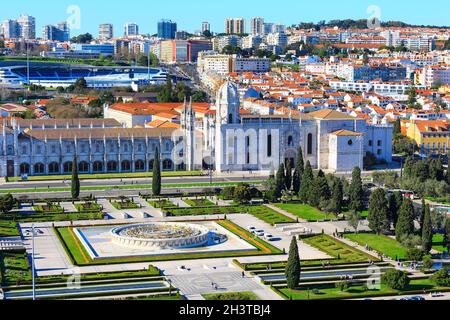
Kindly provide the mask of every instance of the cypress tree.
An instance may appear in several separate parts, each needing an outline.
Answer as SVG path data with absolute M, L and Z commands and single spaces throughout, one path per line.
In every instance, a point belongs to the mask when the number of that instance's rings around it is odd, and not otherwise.
M 80 194 L 80 182 L 78 172 L 77 155 L 75 154 L 73 158 L 72 167 L 71 187 L 71 191 L 72 199 L 78 199 Z
M 445 224 L 445 230 L 444 234 L 443 245 L 447 247 L 448 250 L 446 251 L 450 251 L 450 218 L 447 218 Z
M 333 186 L 332 199 L 331 198 L 332 203 L 331 204 L 332 212 L 336 214 L 338 214 L 342 213 L 343 199 L 344 193 L 342 180 L 339 178 L 337 178 Z
M 424 212 L 424 218 L 422 228 L 422 248 L 425 253 L 429 253 L 431 250 L 432 246 L 433 234 L 433 230 L 431 218 L 431 213 L 429 205 L 425 205 Z
M 314 180 L 313 170 L 309 161 L 307 161 L 304 171 L 302 176 L 300 189 L 299 194 L 299 198 L 303 203 L 307 203 L 308 202 L 309 190 Z
M 276 176 L 276 188 L 275 192 L 276 198 L 280 198 L 283 190 L 285 189 L 285 179 L 286 181 L 285 172 L 285 168 L 283 163 L 280 163 Z
M 317 184 L 319 192 L 319 196 L 321 200 L 329 200 L 331 196 L 330 188 L 328 184 L 328 182 L 324 173 L 322 170 L 319 170 L 317 177 Z
M 152 184 L 152 192 L 154 196 L 160 196 L 161 194 L 161 174 L 160 157 L 159 150 L 158 146 L 155 146 L 154 157 L 153 169 Z
M 287 281 L 287 285 L 289 289 L 296 289 L 298 286 L 300 281 L 301 269 L 300 259 L 298 250 L 297 241 L 295 237 L 293 237 L 290 245 L 288 261 L 287 262 L 286 269 L 285 273 Z
M 389 208 L 388 203 L 384 189 L 379 188 L 374 191 L 371 196 L 369 204 L 368 221 L 369 219 L 369 228 L 379 234 L 387 229 L 389 224 L 388 221 L 388 214 Z
M 299 194 L 301 183 L 302 176 L 304 171 L 304 164 L 302 148 L 300 146 L 297 153 L 295 168 L 293 176 L 293 190 L 295 194 Z
M 420 234 L 422 234 L 423 228 L 426 212 L 426 206 L 425 199 L 422 199 L 422 203 L 420 215 L 419 221 L 420 229 L 419 228 Z
M 364 193 L 362 181 L 361 176 L 361 170 L 359 167 L 355 167 L 352 173 L 352 180 L 350 186 L 349 192 L 350 204 L 350 209 L 357 212 L 361 212 L 364 208 Z
M 414 161 L 411 157 L 408 157 L 405 162 L 403 170 L 403 176 L 407 178 L 411 177 L 413 176 L 414 166 L 415 162 Z
M 308 190 L 307 203 L 311 206 L 317 208 L 319 208 L 320 202 L 321 201 L 320 178 L 317 176 L 313 178 L 311 185 Z
M 286 166 L 285 183 L 286 190 L 291 190 L 292 186 L 292 181 L 293 179 L 292 174 L 292 170 L 290 161 L 287 161 Z
M 398 212 L 402 204 L 402 196 L 400 192 L 394 192 L 394 194 L 390 195 L 389 200 L 389 222 L 393 224 L 394 228 L 395 228 L 397 223 L 398 217 Z
M 412 202 L 409 198 L 405 198 L 400 208 L 399 213 L 398 219 L 396 227 L 396 239 L 401 241 L 402 237 L 412 235 L 414 232 L 414 207 Z

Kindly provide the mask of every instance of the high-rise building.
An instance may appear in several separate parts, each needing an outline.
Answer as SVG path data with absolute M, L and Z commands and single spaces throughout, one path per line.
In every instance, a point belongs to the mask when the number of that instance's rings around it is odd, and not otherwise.
M 19 27 L 20 31 L 20 37 L 26 39 L 36 39 L 36 35 L 35 18 L 29 15 L 21 15 L 18 20 Z
M 272 31 L 272 30 L 274 23 L 264 23 L 263 30 L 264 30 L 264 34 L 266 35 L 273 32 Z
M 272 31 L 270 32 L 275 33 L 280 33 L 285 32 L 286 26 L 281 24 L 273 24 L 272 27 Z
M 163 39 L 175 39 L 175 35 L 177 31 L 177 23 L 173 22 L 170 20 L 163 20 L 165 19 L 158 21 L 157 28 L 157 34 L 158 38 Z
M 228 34 L 243 34 L 246 32 L 245 23 L 245 19 L 241 18 L 227 18 L 225 21 L 225 33 Z
M 114 36 L 113 30 L 113 26 L 112 24 L 104 23 L 106 24 L 101 24 L 99 27 L 99 39 L 102 40 L 109 40 L 113 38 Z
M 207 31 L 211 31 L 210 27 L 210 23 L 208 22 L 202 22 L 202 34 L 206 32 Z
M 132 36 L 139 35 L 139 26 L 135 23 L 126 23 L 124 27 L 124 36 Z
M 58 41 L 64 42 L 69 40 L 70 38 L 70 30 L 67 22 L 62 22 L 56 25 L 47 25 L 43 27 L 42 32 L 42 36 L 43 40 Z
M 252 18 L 250 21 L 250 34 L 255 35 L 263 35 L 264 33 L 264 19 L 260 17 L 255 17 L 257 18 Z
M 10 39 L 19 38 L 20 36 L 20 28 L 18 22 L 15 20 L 4 20 L 1 26 L 0 34 L 4 36 L 4 38 Z
M 70 37 L 70 29 L 68 24 L 67 21 L 63 21 L 63 22 L 57 24 L 57 28 L 58 28 L 61 35 L 61 41 L 69 41 Z

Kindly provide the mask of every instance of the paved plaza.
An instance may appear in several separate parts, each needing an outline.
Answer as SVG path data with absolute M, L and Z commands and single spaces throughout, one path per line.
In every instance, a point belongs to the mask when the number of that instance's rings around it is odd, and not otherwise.
M 252 278 L 242 278 L 242 272 L 237 271 L 235 272 L 205 272 L 197 274 L 191 274 L 171 276 L 168 277 L 172 282 L 175 287 L 179 288 L 182 293 L 187 295 L 215 293 L 232 292 L 238 292 L 260 290 L 262 287 L 257 284 Z M 215 289 L 215 285 L 217 285 L 217 289 Z

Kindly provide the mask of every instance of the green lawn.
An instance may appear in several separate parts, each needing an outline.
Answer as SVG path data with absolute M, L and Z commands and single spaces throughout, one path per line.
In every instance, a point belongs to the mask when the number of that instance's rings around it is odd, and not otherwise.
M 249 301 L 260 300 L 260 299 L 257 295 L 252 292 L 237 292 L 233 293 L 228 293 L 208 294 L 204 294 L 203 296 L 206 300 L 227 301 L 240 301 L 245 300 Z
M 311 221 L 333 220 L 337 220 L 336 216 L 333 214 L 323 212 L 319 210 L 308 205 L 297 203 L 290 203 L 286 204 L 282 203 L 278 203 L 274 205 L 279 208 L 297 216 L 301 219 Z
M 33 208 L 36 213 L 43 214 L 58 213 L 62 213 L 64 212 L 63 208 L 60 205 L 54 204 L 50 205 L 37 205 L 33 207 Z
M 111 179 L 134 178 L 151 178 L 154 174 L 151 172 L 141 172 L 137 173 L 117 173 L 95 174 L 80 174 L 79 177 L 82 180 L 92 180 Z M 63 180 L 65 179 L 69 181 L 71 180 L 71 175 L 47 175 L 45 176 L 30 176 L 27 181 L 46 181 Z M 174 177 L 181 176 L 179 177 L 188 176 L 201 176 L 201 171 L 177 171 L 175 172 L 162 172 L 161 175 L 163 177 Z M 8 178 L 8 182 L 13 182 L 22 181 L 22 177 L 12 177 Z
M 141 206 L 130 199 L 123 199 L 125 200 L 120 200 L 110 201 L 111 205 L 118 210 L 124 210 L 137 209 Z
M 433 249 L 439 252 L 443 252 L 448 250 L 446 246 L 445 248 L 443 241 L 444 241 L 444 238 L 442 234 L 435 234 L 433 237 Z
M 167 199 L 163 199 L 159 200 L 152 200 L 147 202 L 153 207 L 156 208 L 163 208 L 172 207 L 176 207 L 174 203 L 173 203 Z
M 17 227 L 17 223 L 16 222 L 11 220 L 7 220 L 1 219 L 0 222 L 0 237 L 8 237 L 19 236 L 19 232 Z
M 296 221 L 290 218 L 267 207 L 263 206 L 249 206 L 247 212 L 248 213 L 265 222 L 272 225 L 286 223 L 295 223 Z
M 79 204 L 75 204 L 75 208 L 76 208 L 78 212 L 99 212 L 103 210 L 102 206 L 95 203 L 81 203 Z
M 183 202 L 192 207 L 202 207 L 215 206 L 216 204 L 207 199 L 201 198 L 197 198 L 199 199 L 182 199 Z
M 366 262 L 370 260 L 374 261 L 379 260 L 361 251 L 351 247 L 346 244 L 331 237 L 327 235 L 318 235 L 316 236 L 308 237 L 301 240 L 310 245 L 319 249 L 332 257 L 337 258 L 343 262 Z
M 403 246 L 398 242 L 394 239 L 383 235 L 378 235 L 370 233 L 360 233 L 358 234 L 346 234 L 345 237 L 350 240 L 357 243 L 362 246 L 368 245 L 372 249 L 389 257 L 392 259 L 404 259 L 407 252 L 407 248 Z
M 415 280 L 412 280 L 407 288 L 403 291 L 391 289 L 382 284 L 380 290 L 366 290 L 365 286 L 359 285 L 351 286 L 350 288 L 342 292 L 333 286 L 318 286 L 300 290 L 292 290 L 285 288 L 279 290 L 284 296 L 286 299 L 301 300 L 317 300 L 330 299 L 334 300 L 341 299 L 359 298 L 381 296 L 390 296 L 411 294 L 418 293 L 422 293 L 424 289 L 428 292 L 448 291 L 449 288 L 436 287 L 427 279 L 419 279 Z

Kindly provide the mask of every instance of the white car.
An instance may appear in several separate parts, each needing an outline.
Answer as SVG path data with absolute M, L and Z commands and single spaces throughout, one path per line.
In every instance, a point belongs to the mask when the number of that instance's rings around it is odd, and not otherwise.
M 253 226 L 249 226 L 248 228 L 247 226 L 247 230 L 250 232 L 252 232 L 256 230 L 257 229 Z
M 265 235 L 265 231 L 263 230 L 256 230 L 254 233 L 255 235 L 259 237 L 263 237 Z
M 269 241 L 273 241 L 274 239 L 273 235 L 269 234 L 265 234 L 264 237 L 265 240 Z

